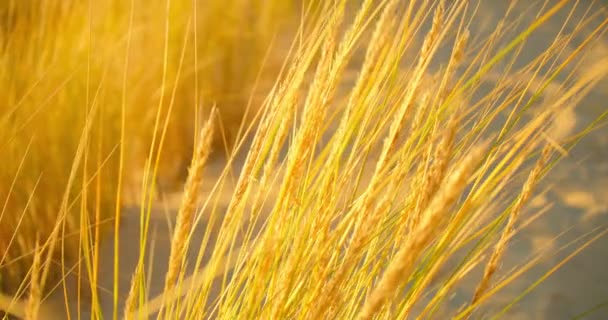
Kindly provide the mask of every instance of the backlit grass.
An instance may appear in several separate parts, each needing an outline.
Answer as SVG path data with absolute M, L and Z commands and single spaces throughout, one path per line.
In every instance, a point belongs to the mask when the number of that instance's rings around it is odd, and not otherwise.
M 548 1 L 536 4 L 530 22 L 509 6 L 493 29 L 474 33 L 476 18 L 482 14 L 479 3 L 464 1 L 292 1 L 73 1 L 58 2 L 10 1 L 0 5 L 0 150 L 8 158 L 0 165 L 2 210 L 0 218 L 0 310 L 30 319 L 47 316 L 40 311 L 48 292 L 62 290 L 66 306 L 89 307 L 93 318 L 104 318 L 341 319 L 468 318 L 481 311 L 491 298 L 539 260 L 524 261 L 519 268 L 498 278 L 501 261 L 543 176 L 591 129 L 601 123 L 605 114 L 575 136 L 555 133 L 554 121 L 564 110 L 586 107 L 580 103 L 587 93 L 608 74 L 608 59 L 587 57 L 594 44 L 605 39 L 608 19 L 602 10 L 587 10 L 577 1 Z M 121 268 L 118 243 L 135 240 L 143 249 L 155 241 L 148 222 L 163 193 L 184 184 L 184 189 L 175 220 L 162 293 L 149 293 L 147 257 L 155 253 L 142 249 L 135 271 Z M 140 220 L 139 238 L 122 239 L 119 232 L 124 206 L 136 204 Z M 100 288 L 101 243 L 114 243 L 113 288 Z M 473 270 L 483 270 L 465 305 L 451 306 L 448 297 Z M 534 36 L 556 21 L 567 27 L 554 29 L 538 54 L 523 56 Z M 208 162 L 225 154 L 226 170 L 211 178 L 203 173 Z M 118 275 L 127 271 L 132 279 L 130 290 L 118 288 Z M 577 252 L 607 232 L 599 230 L 570 252 Z M 69 273 L 80 277 L 75 293 L 64 280 Z M 232 163 L 244 157 L 238 172 L 232 172 Z M 492 311 L 498 317 L 512 305 Z M 210 192 L 200 193 L 201 185 L 213 186 Z M 203 243 L 192 240 L 203 229 Z M 197 248 L 198 256 L 187 255 L 189 248 Z M 110 298 L 112 311 L 101 307 Z M 574 9 L 586 13 L 573 19 Z

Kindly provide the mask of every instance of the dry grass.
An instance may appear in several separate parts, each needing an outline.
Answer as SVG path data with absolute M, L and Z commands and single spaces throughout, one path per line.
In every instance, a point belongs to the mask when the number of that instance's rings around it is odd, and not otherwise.
M 80 318 L 86 305 L 92 318 L 131 318 L 314 319 L 440 318 L 439 307 L 449 305 L 448 296 L 473 269 L 485 269 L 468 305 L 448 308 L 451 317 L 473 317 L 495 293 L 536 262 L 532 261 L 500 279 L 495 276 L 529 199 L 545 174 L 590 129 L 571 137 L 557 137 L 551 133 L 553 122 L 563 109 L 576 108 L 584 96 L 608 74 L 608 60 L 589 61 L 587 51 L 608 32 L 606 12 L 588 12 L 568 28 L 559 29 L 541 53 L 521 62 L 528 40 L 559 14 L 570 15 L 580 4 L 566 0 L 541 4 L 533 21 L 523 22 L 510 6 L 491 33 L 475 35 L 473 22 L 480 8 L 467 1 L 293 1 L 67 1 L 45 4 L 12 0 L 0 5 L 0 151 L 11 156 L 0 167 L 0 199 L 5 199 L 0 218 L 0 310 L 29 319 L 39 318 L 45 295 L 56 287 L 63 292 L 67 310 L 76 303 Z M 163 292 L 150 293 L 148 244 L 155 241 L 149 223 L 158 198 L 184 181 L 185 186 L 171 239 Z M 129 289 L 119 287 L 121 241 L 137 241 L 141 250 Z M 139 239 L 120 239 L 122 206 L 136 202 L 139 208 Z M 114 240 L 113 288 L 100 288 L 100 265 L 106 263 L 99 249 L 109 236 Z M 202 173 L 210 158 L 227 151 L 225 172 L 211 180 Z M 67 283 L 69 273 L 78 276 L 76 296 Z M 237 175 L 231 169 L 240 157 L 245 157 Z M 199 193 L 203 183 L 214 186 L 208 194 Z M 557 87 L 558 95 L 544 95 L 549 86 Z M 103 299 L 111 299 L 112 311 L 102 308 Z M 201 228 L 204 235 L 202 243 L 193 240 Z M 229 202 L 223 206 L 217 201 L 228 193 Z M 450 265 L 465 252 L 466 258 Z
M 72 247 L 61 253 L 70 261 L 79 260 L 81 241 L 79 229 L 84 225 L 91 227 L 91 242 L 98 242 L 106 229 L 110 228 L 117 196 L 122 196 L 122 204 L 140 187 L 133 174 L 122 176 L 118 172 L 132 172 L 142 167 L 152 143 L 154 121 L 165 122 L 166 140 L 161 167 L 155 180 L 167 187 L 177 184 L 192 154 L 196 127 L 207 116 L 209 101 L 218 105 L 225 131 L 237 135 L 235 130 L 245 112 L 248 98 L 260 93 L 253 86 L 271 42 L 286 6 L 279 3 L 230 1 L 200 3 L 129 1 L 64 1 L 43 5 L 35 1 L 11 1 L 0 4 L 1 82 L 2 125 L 0 131 L 2 153 L 12 155 L 0 168 L 3 184 L 0 189 L 3 204 L 0 242 L 4 290 L 14 293 L 24 276 L 19 270 L 26 270 L 31 261 L 35 235 L 47 240 L 58 216 L 62 198 L 67 197 L 67 217 L 62 223 L 62 241 Z M 234 25 L 252 21 L 257 28 L 246 35 L 234 32 Z M 77 148 L 83 148 L 82 159 L 74 159 Z M 251 54 L 237 59 L 236 54 L 245 51 Z M 86 118 L 91 118 L 90 129 L 85 130 Z M 214 142 L 221 147 L 225 140 L 220 137 Z M 71 189 L 66 188 L 72 175 Z M 82 166 L 71 165 L 79 161 Z

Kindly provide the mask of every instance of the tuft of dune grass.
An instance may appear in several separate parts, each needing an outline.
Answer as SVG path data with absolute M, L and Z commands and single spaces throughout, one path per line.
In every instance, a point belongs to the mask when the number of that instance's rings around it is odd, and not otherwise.
M 183 171 L 192 156 L 196 130 L 208 114 L 210 104 L 216 104 L 224 135 L 218 135 L 214 142 L 219 155 L 236 140 L 240 123 L 254 114 L 269 75 L 275 73 L 277 50 L 272 44 L 280 25 L 284 26 L 291 7 L 282 1 L 193 1 L 105 1 L 97 2 L 72 0 L 41 4 L 36 1 L 10 1 L 0 3 L 0 112 L 0 150 L 9 157 L 0 166 L 2 210 L 0 217 L 0 287 L 2 291 L 22 297 L 25 289 L 20 286 L 33 262 L 36 238 L 55 248 L 42 248 L 54 252 L 49 266 L 52 283 L 40 283 L 41 290 L 48 293 L 64 275 L 76 273 L 78 278 L 98 278 L 99 242 L 106 238 L 115 218 L 117 193 L 119 207 L 130 202 L 138 202 L 139 174 L 156 133 L 152 130 L 155 120 L 167 122 L 167 136 L 156 186 L 169 188 L 180 183 Z M 243 24 L 254 25 L 247 33 L 236 32 Z M 49 241 L 58 222 L 62 225 L 55 240 Z M 77 148 L 82 148 L 82 155 L 77 155 Z M 180 55 L 184 63 L 177 65 Z M 84 280 L 82 292 L 86 291 Z
M 606 35 L 608 18 L 590 11 L 571 27 L 559 29 L 540 54 L 516 63 L 528 40 L 560 13 L 569 17 L 579 4 L 565 0 L 540 4 L 532 21 L 523 23 L 510 4 L 496 28 L 481 36 L 474 36 L 472 18 L 481 14 L 476 4 L 465 1 L 338 0 L 334 1 L 112 1 L 67 1 L 41 5 L 31 1 L 8 1 L 0 6 L 0 103 L 0 151 L 12 156 L 0 166 L 0 199 L 5 201 L 0 217 L 0 310 L 33 319 L 40 316 L 41 301 L 51 288 L 62 291 L 68 311 L 75 302 L 79 318 L 86 304 L 95 318 L 270 319 L 390 319 L 443 317 L 438 312 L 464 277 L 477 269 L 484 270 L 469 303 L 459 308 L 446 308 L 453 318 L 475 317 L 490 297 L 539 260 L 535 260 L 502 278 L 495 276 L 535 187 L 557 162 L 591 127 L 570 138 L 551 135 L 553 122 L 563 110 L 578 107 L 583 97 L 608 75 L 606 59 L 589 64 L 586 52 Z M 156 241 L 150 227 L 151 212 L 162 192 L 186 180 L 169 247 L 170 252 L 162 292 L 150 294 L 148 243 Z M 120 241 L 137 241 L 140 249 L 130 288 L 119 288 Z M 100 288 L 100 246 L 109 232 L 114 232 L 113 288 Z M 128 202 L 139 206 L 140 239 L 120 239 L 121 207 Z M 226 169 L 211 181 L 202 172 L 213 153 L 226 152 Z M 75 299 L 65 279 L 72 273 L 78 278 Z M 109 292 L 113 310 L 102 310 L 103 292 Z M 201 244 L 191 240 L 201 227 L 205 233 Z M 214 186 L 204 197 L 199 193 L 203 183 Z M 242 160 L 240 171 L 232 172 L 232 165 Z M 550 86 L 561 94 L 544 95 Z M 219 199 L 228 194 L 228 202 L 220 206 Z M 187 254 L 191 248 L 199 249 L 194 257 Z M 136 189 L 130 202 L 127 190 Z

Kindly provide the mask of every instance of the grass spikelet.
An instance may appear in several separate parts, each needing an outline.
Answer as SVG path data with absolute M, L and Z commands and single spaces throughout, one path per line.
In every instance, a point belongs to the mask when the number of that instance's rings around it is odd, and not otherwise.
M 530 173 L 515 204 L 510 212 L 507 223 L 503 230 L 497 243 L 485 267 L 483 276 L 476 289 L 472 299 L 471 304 L 475 304 L 487 289 L 490 284 L 491 279 L 497 268 L 507 246 L 507 243 L 513 234 L 514 228 L 524 206 L 530 198 L 534 189 L 537 184 L 546 165 L 551 155 L 551 150 L 548 145 L 543 150 L 539 158 Z
M 451 116 L 446 125 L 446 129 L 443 133 L 440 141 L 433 151 L 433 156 L 428 160 L 433 159 L 429 169 L 425 170 L 423 179 L 413 212 L 412 213 L 409 228 L 415 228 L 418 223 L 419 215 L 424 211 L 434 195 L 438 190 L 442 183 L 452 154 L 458 123 L 457 111 L 453 111 L 456 112 Z
M 426 36 L 423 43 L 421 50 L 420 49 L 419 63 L 423 65 L 423 61 L 428 61 L 432 51 L 432 47 L 436 45 L 439 37 L 440 32 L 445 28 L 445 20 L 444 13 L 445 15 L 444 3 L 443 1 L 439 1 L 435 9 L 432 21 L 431 29 Z
M 422 214 L 420 224 L 413 230 L 412 234 L 395 255 L 384 273 L 364 304 L 358 317 L 360 319 L 371 319 L 403 283 L 403 279 L 409 278 L 412 269 L 417 258 L 427 245 L 441 223 L 443 217 L 467 184 L 473 172 L 487 149 L 488 142 L 474 148 L 466 158 L 462 160 L 430 204 L 427 210 Z
M 30 277 L 30 282 L 26 308 L 24 320 L 34 320 L 39 319 L 39 312 L 41 301 L 42 294 L 40 286 L 41 259 L 42 255 L 42 251 L 39 245 L 37 244 L 34 251 L 34 255 Z
M 203 171 L 208 158 L 210 154 L 213 139 L 214 123 L 216 120 L 216 109 L 212 109 L 211 114 L 207 122 L 201 131 L 200 136 L 184 188 L 184 195 L 177 215 L 177 219 L 175 229 L 171 243 L 169 262 L 169 266 L 165 281 L 165 292 L 173 288 L 185 262 L 184 258 L 188 239 L 188 235 L 192 229 L 193 219 L 199 197 L 200 189 L 203 178 Z
M 135 276 L 142 273 L 141 269 L 143 265 L 138 264 L 134 272 L 126 299 L 125 300 L 125 306 L 123 312 L 123 319 L 128 320 L 135 319 L 141 315 L 141 312 L 136 313 L 136 311 L 142 311 L 138 309 L 139 303 L 138 304 L 139 293 L 138 291 L 141 284 L 141 277 Z

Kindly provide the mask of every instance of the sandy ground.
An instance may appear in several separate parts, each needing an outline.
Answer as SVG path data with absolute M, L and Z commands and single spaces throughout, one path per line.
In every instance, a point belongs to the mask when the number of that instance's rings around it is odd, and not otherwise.
M 576 238 L 599 228 L 608 228 L 608 127 L 603 127 L 595 131 L 579 144 L 551 173 L 543 185 L 549 191 L 534 199 L 529 209 L 529 215 L 545 204 L 552 203 L 554 208 L 524 229 L 513 241 L 502 266 L 502 271 L 508 270 L 528 260 L 531 254 L 540 250 L 555 250 Z M 548 278 L 519 302 L 505 315 L 504 319 L 544 319 L 551 320 L 572 319 L 578 315 L 597 306 L 603 305 L 583 319 L 608 319 L 608 237 L 602 237 Z M 156 239 L 153 260 L 154 272 L 151 278 L 151 295 L 160 291 L 169 254 L 170 230 L 167 226 L 167 219 L 173 219 L 175 202 L 169 201 L 166 207 L 159 205 L 152 217 L 152 229 Z M 608 82 L 604 81 L 586 100 L 578 110 L 564 113 L 556 128 L 556 134 L 567 134 L 583 127 L 608 108 Z M 121 238 L 125 240 L 121 244 L 121 293 L 126 294 L 130 281 L 130 275 L 135 265 L 138 253 L 139 223 L 136 208 L 128 208 L 121 229 Z M 542 260 L 540 264 L 494 297 L 478 317 L 483 318 L 500 310 L 521 293 L 535 280 L 564 257 L 563 253 Z M 486 34 L 493 29 L 492 23 L 506 8 L 508 1 L 486 1 L 480 8 L 479 18 L 473 25 L 472 36 Z M 544 36 L 542 32 L 530 39 L 521 57 L 524 61 L 538 54 L 552 37 Z M 101 266 L 102 287 L 110 288 L 112 275 L 112 242 L 107 242 L 103 249 L 106 262 Z M 475 279 L 465 280 L 456 291 L 450 303 L 456 306 L 470 298 L 470 290 L 475 286 L 478 275 L 474 273 Z M 213 181 L 225 164 L 216 159 L 207 171 L 208 181 Z M 525 23 L 533 18 L 534 9 L 521 4 L 517 9 Z M 555 18 L 545 27 L 548 32 L 557 30 L 566 18 L 565 13 Z M 102 303 L 105 310 L 111 310 L 111 293 L 101 290 Z M 593 54 L 608 55 L 608 38 L 604 36 L 604 42 Z M 583 2 L 572 19 L 582 16 L 590 1 Z M 50 303 L 60 309 L 62 304 L 56 301 Z M 554 238 L 565 231 L 559 239 Z M 603 5 L 597 3 L 596 10 Z M 83 318 L 88 318 L 85 311 Z

